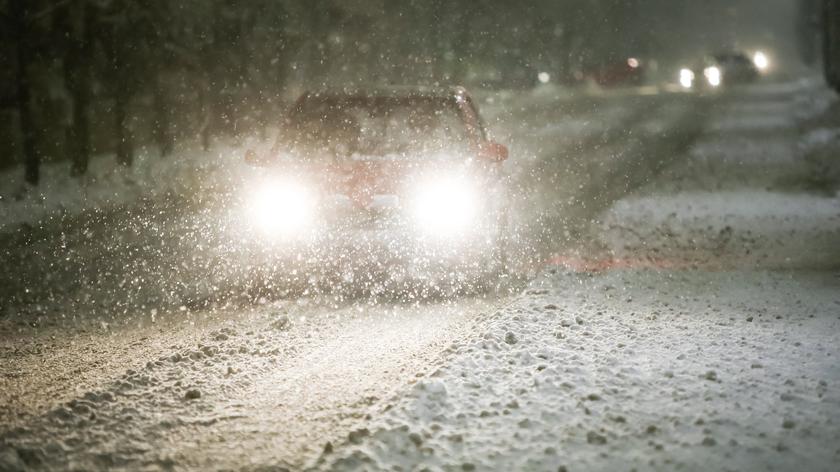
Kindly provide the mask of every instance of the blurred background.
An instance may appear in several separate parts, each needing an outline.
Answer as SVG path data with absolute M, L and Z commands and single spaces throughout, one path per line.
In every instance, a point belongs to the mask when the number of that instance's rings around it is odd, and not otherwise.
M 673 79 L 676 69 L 701 55 L 721 50 L 762 50 L 771 55 L 777 76 L 820 70 L 820 0 L 582 0 L 513 2 L 497 0 L 262 0 L 248 1 L 222 0 L 3 0 L 0 5 L 3 24 L 0 61 L 10 66 L 0 69 L 0 169 L 23 164 L 27 183 L 37 184 L 40 162 L 68 160 L 72 175 L 85 175 L 91 154 L 114 153 L 118 162 L 129 167 L 139 147 L 168 155 L 179 142 L 199 143 L 208 150 L 216 138 L 260 131 L 278 121 L 278 113 L 303 90 L 326 87 L 401 84 L 462 84 L 474 89 L 525 89 L 547 84 L 572 88 L 602 81 L 611 65 L 631 58 L 645 68 L 634 85 L 658 85 Z

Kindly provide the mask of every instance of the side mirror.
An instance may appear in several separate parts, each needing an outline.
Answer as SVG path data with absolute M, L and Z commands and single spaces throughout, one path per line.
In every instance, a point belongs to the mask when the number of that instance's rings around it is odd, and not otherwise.
M 507 160 L 509 156 L 509 152 L 507 147 L 494 141 L 489 141 L 482 146 L 481 151 L 481 156 L 489 161 L 499 163 Z

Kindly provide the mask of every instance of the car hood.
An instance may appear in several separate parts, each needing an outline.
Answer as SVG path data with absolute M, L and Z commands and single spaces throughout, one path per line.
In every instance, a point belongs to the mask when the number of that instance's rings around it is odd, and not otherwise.
M 408 159 L 402 157 L 355 156 L 341 161 L 323 162 L 289 161 L 277 166 L 280 173 L 297 175 L 318 186 L 322 194 L 329 195 L 332 201 L 350 201 L 357 207 L 373 209 L 383 206 L 389 206 L 403 193 L 415 176 L 430 172 L 438 172 L 445 168 L 463 169 L 464 161 L 453 161 L 443 162 L 433 159 L 426 160 Z

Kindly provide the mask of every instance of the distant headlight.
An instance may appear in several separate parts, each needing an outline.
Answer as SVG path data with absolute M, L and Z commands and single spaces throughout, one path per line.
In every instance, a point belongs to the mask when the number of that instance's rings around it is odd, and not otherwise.
M 430 178 L 421 183 L 415 191 L 412 205 L 413 215 L 421 231 L 429 236 L 447 238 L 462 235 L 474 226 L 478 213 L 479 198 L 477 189 L 467 178 L 448 177 Z
M 684 88 L 688 89 L 692 88 L 695 80 L 695 75 L 693 71 L 687 68 L 680 69 L 679 79 L 680 85 Z
M 760 71 L 764 71 L 768 69 L 769 65 L 769 59 L 765 53 L 759 51 L 754 54 L 753 59 L 754 64 Z
M 255 188 L 250 197 L 249 208 L 250 217 L 254 225 L 262 231 L 271 235 L 290 236 L 299 233 L 307 228 L 312 222 L 315 215 L 317 200 L 317 195 L 305 185 L 297 181 L 287 178 L 288 179 L 270 180 L 262 183 Z
M 707 67 L 704 71 L 704 75 L 709 85 L 713 87 L 717 87 L 721 85 L 722 81 L 722 74 L 720 69 L 716 66 Z

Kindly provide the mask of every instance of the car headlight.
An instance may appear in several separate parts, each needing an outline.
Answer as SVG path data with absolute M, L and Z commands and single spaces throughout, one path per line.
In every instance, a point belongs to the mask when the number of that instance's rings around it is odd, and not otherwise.
M 715 66 L 711 66 L 704 69 L 704 75 L 709 85 L 713 87 L 717 87 L 721 85 L 722 79 L 722 74 L 720 68 Z
M 254 225 L 267 234 L 286 236 L 297 234 L 306 229 L 313 221 L 317 203 L 317 195 L 311 189 L 301 182 L 290 179 L 267 180 L 254 188 L 250 199 L 249 212 Z
M 429 236 L 445 238 L 461 236 L 474 226 L 478 213 L 479 198 L 477 190 L 472 182 L 465 178 L 451 177 L 428 178 L 419 185 L 414 193 L 413 208 L 413 215 L 420 230 Z
M 695 79 L 695 75 L 693 71 L 687 68 L 680 69 L 679 77 L 680 85 L 684 88 L 688 89 L 692 88 Z
M 769 66 L 769 57 L 763 52 L 759 51 L 754 54 L 753 59 L 754 65 L 762 72 L 767 70 Z

